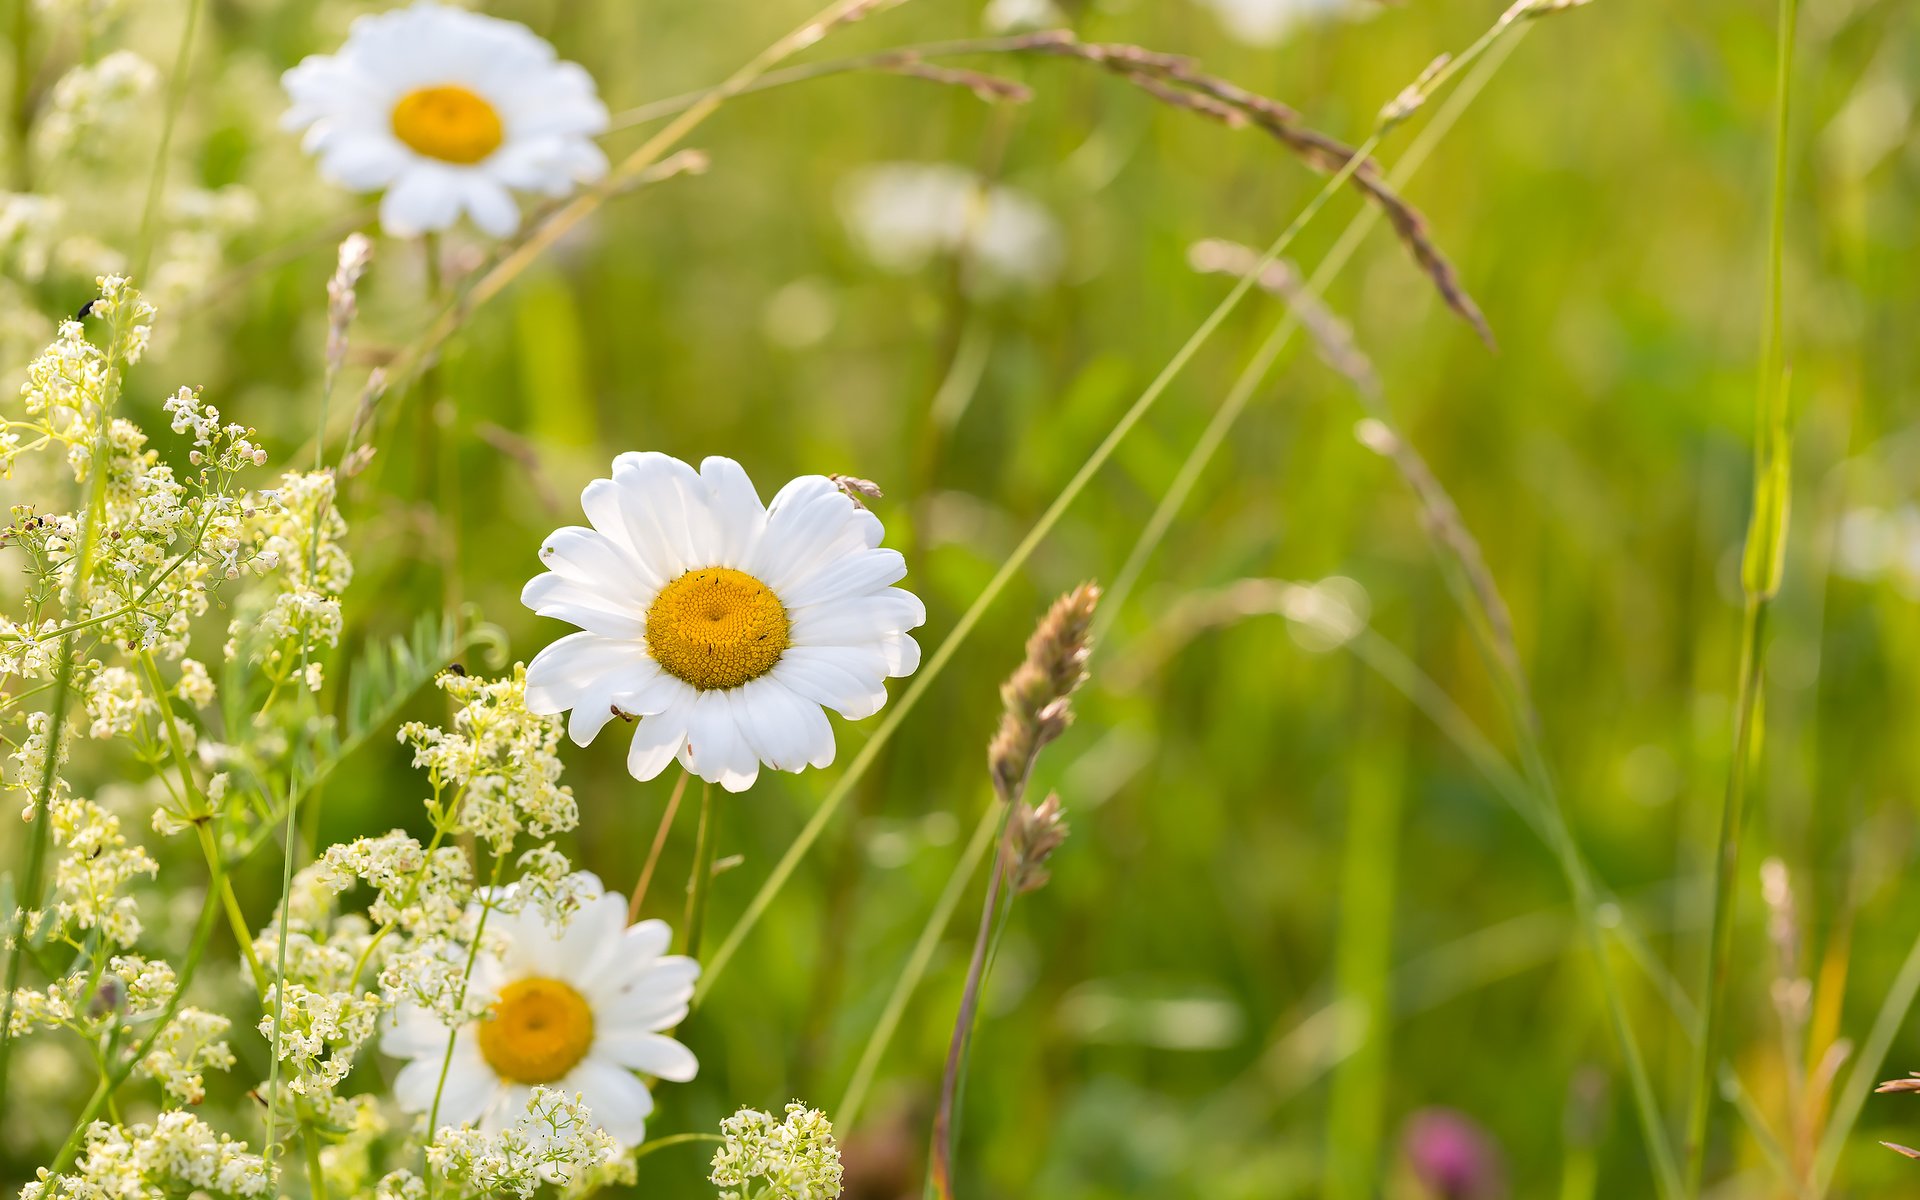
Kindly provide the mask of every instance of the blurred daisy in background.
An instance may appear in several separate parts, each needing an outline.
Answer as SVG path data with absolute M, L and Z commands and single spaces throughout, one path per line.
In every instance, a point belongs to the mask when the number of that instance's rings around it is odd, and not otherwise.
M 907 573 L 901 553 L 880 547 L 882 523 L 824 475 L 793 479 L 764 508 L 744 470 L 730 458 L 708 457 L 698 470 L 666 454 L 628 452 L 614 461 L 613 477 L 588 484 L 581 501 L 592 528 L 567 527 L 548 537 L 539 554 L 550 570 L 528 582 L 522 596 L 528 607 L 582 628 L 544 648 L 527 668 L 527 705 L 537 713 L 571 712 L 569 734 L 587 745 L 614 716 L 637 718 L 627 764 L 635 779 L 652 779 L 676 758 L 692 773 L 735 792 L 752 785 L 762 764 L 792 772 L 831 764 L 836 748 L 824 707 L 856 720 L 875 714 L 887 700 L 884 680 L 913 673 L 921 652 L 907 632 L 925 622 L 925 607 L 913 594 L 891 586 Z
M 976 270 L 976 282 L 988 292 L 1013 287 L 1038 288 L 1051 283 L 1059 275 L 1063 258 L 1063 233 L 1053 215 L 1032 196 L 1006 185 L 988 184 L 972 171 L 947 163 L 890 163 L 869 167 L 851 177 L 841 195 L 841 215 L 852 239 L 877 266 L 895 273 L 911 273 L 939 256 L 964 255 Z
M 1279 45 L 1299 27 L 1337 20 L 1359 20 L 1373 15 L 1380 6 L 1372 0 L 1198 0 L 1212 11 L 1231 36 L 1250 45 L 1265 47 Z
M 1051 0 L 991 0 L 982 16 L 986 27 L 995 32 L 1008 32 L 1057 26 L 1065 23 L 1066 17 Z
M 609 118 L 591 77 L 576 63 L 558 61 L 553 47 L 520 24 L 428 3 L 357 19 L 337 54 L 310 56 L 282 77 L 293 104 L 282 121 L 286 129 L 305 130 L 304 147 L 320 158 L 321 174 L 341 186 L 360 192 L 384 190 L 379 217 L 386 233 L 403 238 L 448 228 L 465 212 L 484 233 L 503 238 L 516 230 L 521 216 L 510 189 L 558 197 L 605 174 L 608 160 L 591 138 L 605 130 Z
M 598 1126 L 627 1147 L 641 1143 L 654 1101 L 638 1073 L 680 1083 L 693 1079 L 699 1066 L 691 1051 L 665 1034 L 685 1018 L 700 967 L 689 957 L 667 955 L 672 931 L 658 919 L 627 926 L 625 898 L 605 893 L 599 879 L 586 876 L 586 902 L 562 924 L 539 903 L 489 914 L 486 947 L 476 956 L 469 988 L 495 998 L 486 1017 L 458 1028 L 449 1054 L 448 1029 L 434 1013 L 405 1003 L 398 1007 L 380 1045 L 385 1053 L 410 1060 L 393 1082 L 395 1098 L 407 1112 L 432 1112 L 438 1096 L 438 1125 L 473 1125 L 495 1135 L 523 1116 L 536 1086 L 550 1085 L 562 1093 L 580 1095 Z

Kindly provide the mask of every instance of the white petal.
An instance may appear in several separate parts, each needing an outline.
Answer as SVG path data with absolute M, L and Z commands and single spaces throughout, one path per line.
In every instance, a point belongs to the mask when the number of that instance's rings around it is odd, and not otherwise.
M 463 185 L 463 205 L 477 227 L 493 238 L 506 238 L 514 233 L 520 222 L 520 210 L 505 188 L 477 171 L 469 173 Z
M 714 456 L 702 461 L 700 473 L 708 495 L 708 503 L 718 539 L 717 554 L 711 564 L 739 569 L 750 561 L 765 528 L 766 513 L 749 478 L 740 464 L 729 458 Z
M 704 780 L 718 783 L 729 792 L 745 791 L 757 778 L 760 762 L 735 720 L 725 692 L 707 691 L 701 693 L 689 711 L 687 739 L 679 757 L 683 765 Z
M 628 1146 L 636 1145 L 644 1140 L 646 1119 L 653 1109 L 653 1100 L 649 1091 L 636 1077 L 613 1063 L 594 1057 L 589 1057 L 574 1067 L 560 1084 L 562 1091 L 578 1092 L 593 1114 L 596 1123 L 615 1139 Z
M 707 487 L 691 466 L 667 454 L 630 452 L 619 455 L 614 462 L 614 481 L 622 486 L 623 510 L 637 547 L 658 546 L 666 559 L 678 564 L 677 569 L 661 572 L 669 580 L 688 570 L 714 565 L 713 556 L 721 549 L 707 500 Z
M 770 675 L 798 696 L 831 709 L 851 720 L 865 719 L 884 706 L 887 696 L 884 684 L 886 662 L 875 647 L 852 649 L 841 647 L 790 647 L 782 656 Z
M 767 530 L 750 571 L 782 596 L 798 592 L 812 575 L 838 561 L 841 557 L 878 545 L 881 527 L 872 513 L 859 507 L 824 476 L 805 476 L 788 483 L 769 506 Z
M 688 716 L 693 704 L 689 702 L 673 705 L 654 715 L 644 717 L 637 723 L 630 746 L 627 761 L 628 770 L 636 780 L 645 781 L 655 778 L 679 752 L 687 736 Z
M 728 694 L 735 719 L 762 761 L 781 770 L 797 772 L 809 765 L 819 768 L 830 766 L 836 751 L 831 727 L 821 707 L 794 694 L 775 678 L 766 675 Z
M 450 170 L 437 164 L 417 160 L 385 193 L 379 206 L 382 229 L 391 236 L 405 238 L 446 229 L 453 225 L 459 213 L 461 192 L 459 180 Z
M 890 588 L 880 593 L 850 598 L 789 610 L 792 642 L 796 645 L 821 646 L 855 645 L 874 641 L 917 627 L 925 622 L 925 605 L 912 594 L 898 588 Z
M 575 976 L 575 986 L 592 1001 L 611 997 L 644 973 L 670 947 L 671 931 L 664 921 L 651 919 L 631 925 L 619 935 L 616 953 L 597 962 L 591 969 Z
M 522 603 L 539 615 L 557 618 L 611 639 L 639 642 L 644 636 L 644 610 L 624 600 L 548 572 L 535 577 L 522 589 Z
M 414 155 L 392 137 L 375 134 L 331 139 L 320 163 L 322 174 L 337 184 L 354 191 L 371 191 L 387 186 L 405 173 L 415 160 Z
M 539 557 L 548 569 L 564 577 L 623 599 L 633 608 L 643 612 L 665 579 L 636 559 L 627 542 L 595 528 L 571 526 L 554 531 L 542 544 Z
M 783 603 L 790 610 L 876 592 L 904 577 L 907 571 L 906 563 L 899 551 L 891 549 L 871 549 L 844 556 L 808 577 L 804 583 L 780 595 Z
M 696 1076 L 699 1064 L 692 1052 L 680 1042 L 661 1034 L 642 1031 L 619 1030 L 596 1036 L 592 1052 L 595 1057 L 603 1057 L 620 1066 L 674 1082 L 688 1082 Z

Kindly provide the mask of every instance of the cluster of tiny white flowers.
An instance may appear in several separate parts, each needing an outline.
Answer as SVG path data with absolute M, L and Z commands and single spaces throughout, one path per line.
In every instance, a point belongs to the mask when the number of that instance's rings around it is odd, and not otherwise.
M 842 1167 L 831 1125 L 823 1113 L 797 1101 L 787 1104 L 783 1121 L 763 1111 L 743 1108 L 720 1124 L 725 1143 L 714 1156 L 710 1180 L 721 1189 L 721 1200 L 747 1200 L 748 1195 L 763 1200 L 832 1200 L 841 1193 Z
M 35 125 L 37 148 L 48 159 L 89 151 L 125 124 L 138 109 L 140 101 L 155 89 L 160 73 L 151 63 L 132 51 L 118 50 L 102 56 L 97 62 L 77 64 L 54 84 L 47 108 Z
M 62 852 L 55 868 L 49 913 L 60 927 L 97 931 L 111 946 L 130 947 L 139 937 L 142 927 L 135 898 L 125 892 L 133 880 L 156 876 L 159 866 L 143 847 L 127 843 L 118 818 L 87 799 L 55 794 L 49 804 L 51 843 Z
M 588 1182 L 600 1187 L 632 1172 L 618 1142 L 598 1127 L 580 1098 L 544 1086 L 534 1088 L 524 1111 L 506 1130 L 491 1136 L 472 1128 L 446 1127 L 438 1131 L 428 1149 L 428 1161 L 433 1170 L 462 1192 L 486 1196 L 511 1195 L 527 1198 L 544 1182 L 579 1188 Z
M 236 1060 L 224 1038 L 232 1023 L 227 1017 L 190 1006 L 181 1008 L 155 1036 L 149 1051 L 140 1062 L 141 1070 L 158 1082 L 171 1097 L 184 1104 L 197 1105 L 205 1100 L 205 1072 L 209 1070 L 229 1070 Z
M 247 520 L 244 540 L 280 567 L 275 577 L 279 587 L 263 612 L 243 612 L 231 623 L 228 658 L 243 655 L 266 666 L 276 677 L 287 675 L 338 642 L 343 625 L 339 596 L 352 580 L 352 563 L 343 545 L 348 529 L 335 504 L 335 479 L 330 471 L 284 474 L 276 488 L 259 494 Z M 311 676 L 303 681 L 312 688 Z
M 374 1034 L 384 1007 L 379 994 L 371 992 L 319 991 L 298 983 L 273 984 L 262 1002 L 266 1012 L 258 1024 L 261 1035 L 279 1048 L 280 1057 L 294 1069 L 285 1086 L 293 1093 L 317 1102 L 331 1099 L 333 1090 L 349 1073 L 360 1050 Z M 281 1014 L 276 1034 L 275 1012 Z
M 525 666 L 516 666 L 511 675 L 491 681 L 453 671 L 440 675 L 438 683 L 460 706 L 450 732 L 414 721 L 401 728 L 401 739 L 414 745 L 414 763 L 428 771 L 437 795 L 452 790 L 457 811 L 456 829 L 474 834 L 498 856 L 506 854 L 520 833 L 542 838 L 569 830 L 577 824 L 578 811 L 571 789 L 558 782 L 562 767 L 557 755 L 562 724 L 558 718 L 534 713 L 525 706 Z
M 50 1175 L 43 1168 L 38 1179 L 22 1188 L 20 1200 L 149 1200 L 153 1197 L 202 1193 L 222 1198 L 256 1197 L 265 1194 L 273 1182 L 264 1160 L 247 1150 L 246 1144 L 219 1133 L 190 1113 L 178 1110 L 162 1112 L 153 1124 L 117 1125 L 97 1122 L 88 1129 L 86 1145 L 71 1174 Z
M 466 854 L 453 847 L 440 847 L 430 853 L 415 838 L 396 829 L 383 835 L 330 846 L 310 871 L 337 894 L 364 880 L 378 893 L 367 911 L 372 920 L 382 926 L 393 926 L 414 937 L 448 933 L 461 925 L 474 887 Z
M 65 215 L 65 205 L 58 198 L 30 193 L 0 193 L 0 254 L 17 277 L 35 283 L 45 276 L 53 254 L 59 230 Z
M 130 671 L 122 667 L 113 666 L 102 669 L 87 684 L 85 707 L 90 717 L 89 736 L 98 739 L 108 739 L 126 735 L 143 726 L 147 718 L 156 712 L 156 706 L 146 693 L 140 680 Z

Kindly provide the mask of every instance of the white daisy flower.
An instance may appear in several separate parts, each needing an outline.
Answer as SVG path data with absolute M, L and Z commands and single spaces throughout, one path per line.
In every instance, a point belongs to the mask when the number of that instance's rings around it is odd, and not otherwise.
M 529 581 L 521 598 L 531 609 L 582 628 L 541 650 L 527 669 L 527 705 L 536 712 L 572 711 L 568 730 L 577 744 L 588 744 L 614 716 L 638 717 L 627 760 L 636 779 L 653 779 L 677 756 L 686 769 L 733 792 L 755 782 L 761 764 L 795 772 L 832 763 L 836 745 L 823 707 L 857 720 L 876 713 L 886 702 L 885 679 L 913 673 L 921 653 L 908 631 L 925 623 L 921 600 L 891 585 L 907 572 L 900 552 L 880 548 L 882 524 L 823 475 L 803 476 L 786 485 L 765 507 L 738 462 L 708 457 L 699 469 L 660 453 L 627 453 L 614 460 L 613 478 L 595 480 L 581 498 L 591 528 L 569 527 L 550 535 L 540 551 L 549 571 Z
M 464 210 L 485 233 L 502 238 L 516 230 L 521 216 L 509 189 L 559 196 L 606 174 L 607 158 L 591 138 L 607 129 L 608 115 L 590 75 L 576 63 L 557 61 L 553 47 L 520 24 L 422 1 L 411 7 L 357 19 L 338 54 L 310 56 L 282 76 L 293 105 L 282 120 L 285 128 L 305 131 L 304 147 L 320 157 L 322 174 L 343 187 L 359 191 L 385 190 L 380 209 L 381 225 L 389 235 L 405 237 L 450 227 Z
M 489 913 L 485 947 L 475 958 L 469 989 L 495 998 L 488 1016 L 458 1029 L 448 1058 L 448 1027 L 426 1009 L 402 1003 L 381 1040 L 383 1052 L 410 1060 L 394 1079 L 394 1097 L 407 1112 L 432 1112 L 437 1092 L 439 1125 L 476 1125 L 485 1133 L 498 1134 L 523 1115 L 536 1087 L 549 1085 L 565 1095 L 580 1094 L 599 1126 L 625 1146 L 641 1143 L 654 1099 L 636 1072 L 681 1083 L 694 1078 L 698 1063 L 689 1049 L 665 1034 L 685 1017 L 700 968 L 692 958 L 665 955 L 672 937 L 668 925 L 656 919 L 626 926 L 626 902 L 588 875 L 586 901 L 563 927 L 554 923 L 540 904 L 528 903 L 518 911 Z

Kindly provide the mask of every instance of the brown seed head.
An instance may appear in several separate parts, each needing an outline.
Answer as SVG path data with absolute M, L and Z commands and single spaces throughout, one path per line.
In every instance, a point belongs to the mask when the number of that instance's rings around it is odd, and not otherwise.
M 1025 659 L 1001 687 L 1005 713 L 989 749 L 990 770 L 997 790 L 1010 801 L 1016 798 L 1040 749 L 1060 735 L 1071 721 L 1070 696 L 1086 678 L 1086 663 L 1091 650 L 1090 627 L 1100 593 L 1098 586 L 1087 582 L 1055 601 L 1027 643 Z
M 1011 883 L 1015 895 L 1025 894 L 1043 887 L 1051 877 L 1046 867 L 1047 859 L 1065 841 L 1069 831 L 1058 794 L 1050 793 L 1039 806 L 1030 806 L 1023 803 L 1015 807 L 1009 817 L 1013 827 L 1008 831 Z

